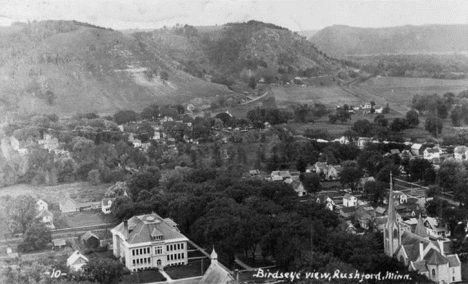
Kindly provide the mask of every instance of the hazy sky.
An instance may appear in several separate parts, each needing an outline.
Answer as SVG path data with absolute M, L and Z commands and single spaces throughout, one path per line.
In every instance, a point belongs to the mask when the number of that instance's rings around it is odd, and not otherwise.
M 295 31 L 317 29 L 336 24 L 364 27 L 378 27 L 404 25 L 408 24 L 417 25 L 438 23 L 443 24 L 468 24 L 468 0 L 284 0 L 43 0 L 0 0 L 0 25 L 8 25 L 14 21 L 27 21 L 53 19 L 77 20 L 101 26 L 117 29 L 137 28 L 148 29 L 174 25 L 178 23 L 194 25 L 212 25 L 230 22 L 248 21 L 253 19 L 276 24 Z

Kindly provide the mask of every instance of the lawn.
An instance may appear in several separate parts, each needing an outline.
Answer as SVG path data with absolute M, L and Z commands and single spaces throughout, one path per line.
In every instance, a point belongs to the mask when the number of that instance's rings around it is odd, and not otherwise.
M 205 271 L 206 271 L 210 264 L 211 263 L 207 260 L 203 260 L 203 266 L 200 259 L 196 261 L 194 261 L 190 262 L 186 265 L 166 267 L 164 270 L 172 279 L 180 279 L 194 277 L 203 275 Z
M 96 225 L 103 224 L 107 223 L 106 217 L 103 213 L 97 210 L 89 210 L 91 211 L 86 211 L 61 214 L 54 212 L 55 218 L 54 223 L 57 229 L 71 228 Z
M 310 86 L 305 87 L 292 85 L 290 86 L 276 86 L 272 87 L 272 91 L 275 96 L 278 106 L 285 106 L 292 102 L 297 103 L 313 105 L 315 103 L 321 103 L 329 106 L 333 106 L 346 104 L 351 105 L 358 105 L 363 103 L 359 98 L 345 91 L 337 85 L 331 86 L 322 86 L 324 87 Z
M 128 275 L 124 275 L 122 281 L 118 283 L 127 284 L 146 283 L 157 282 L 161 282 L 166 281 L 166 278 L 157 270 L 144 270 L 146 271 L 136 272 Z

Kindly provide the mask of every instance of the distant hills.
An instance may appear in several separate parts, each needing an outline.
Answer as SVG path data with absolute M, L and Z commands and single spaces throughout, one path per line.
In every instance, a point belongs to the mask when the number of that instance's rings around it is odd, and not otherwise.
M 326 74 L 338 69 L 342 63 L 324 54 L 303 37 L 286 29 L 270 24 L 253 21 L 245 23 L 233 23 L 222 26 L 199 28 L 188 26 L 179 26 L 152 31 L 116 31 L 74 21 L 44 21 L 25 24 L 17 24 L 0 29 L 0 111 L 73 113 L 94 111 L 111 113 L 119 109 L 140 109 L 149 104 L 183 103 L 195 99 L 204 99 L 232 93 L 225 85 L 246 84 L 252 76 L 257 80 L 264 78 L 276 81 L 285 76 L 290 78 L 308 71 L 309 75 Z
M 441 25 L 405 26 L 382 28 L 362 28 L 340 25 L 336 25 L 322 29 L 308 39 L 320 49 L 333 56 L 356 55 L 386 54 L 401 53 L 445 53 L 464 52 L 468 51 L 468 25 Z

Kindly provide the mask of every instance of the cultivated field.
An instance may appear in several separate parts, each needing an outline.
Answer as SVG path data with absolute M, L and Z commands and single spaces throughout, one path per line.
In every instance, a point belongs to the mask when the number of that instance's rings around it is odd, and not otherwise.
M 374 77 L 360 84 L 359 87 L 369 91 L 391 102 L 410 106 L 412 102 L 412 97 L 417 94 L 437 94 L 442 95 L 448 92 L 452 92 L 456 94 L 464 90 L 468 90 L 468 80 L 448 80 L 425 78 L 408 78 L 386 77 Z
M 50 204 L 58 204 L 62 198 L 68 195 L 75 200 L 84 202 L 89 201 L 100 201 L 103 197 L 106 190 L 111 184 L 105 184 L 94 186 L 86 182 L 76 182 L 78 183 L 61 184 L 54 186 L 33 185 L 21 184 L 0 188 L 0 197 L 9 195 L 13 197 L 20 195 L 30 195 L 34 197 L 43 199 Z
M 329 106 L 333 106 L 346 104 L 351 105 L 358 105 L 364 103 L 359 99 L 338 86 L 325 86 L 321 87 L 313 86 L 308 86 L 304 87 L 300 86 L 273 86 L 272 90 L 278 104 L 283 106 L 292 103 L 299 103 L 304 104 L 306 103 L 312 105 L 315 103 L 321 103 Z
M 106 216 L 99 210 L 91 210 L 89 211 L 77 212 L 61 214 L 58 212 L 54 212 L 54 223 L 57 229 L 72 228 L 97 225 L 108 223 Z

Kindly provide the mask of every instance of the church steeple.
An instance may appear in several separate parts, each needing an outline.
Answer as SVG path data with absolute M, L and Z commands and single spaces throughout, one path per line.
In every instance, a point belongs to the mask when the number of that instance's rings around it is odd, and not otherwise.
M 395 253 L 398 249 L 401 243 L 401 239 L 400 228 L 399 224 L 397 220 L 397 213 L 394 207 L 393 185 L 393 181 L 392 172 L 390 172 L 390 187 L 388 201 L 388 209 L 387 222 L 385 226 L 384 233 L 384 251 L 388 256 L 393 257 Z
M 428 238 L 429 237 L 427 233 L 426 227 L 424 225 L 422 220 L 421 215 L 419 215 L 418 222 L 414 233 L 419 236 L 424 238 Z

